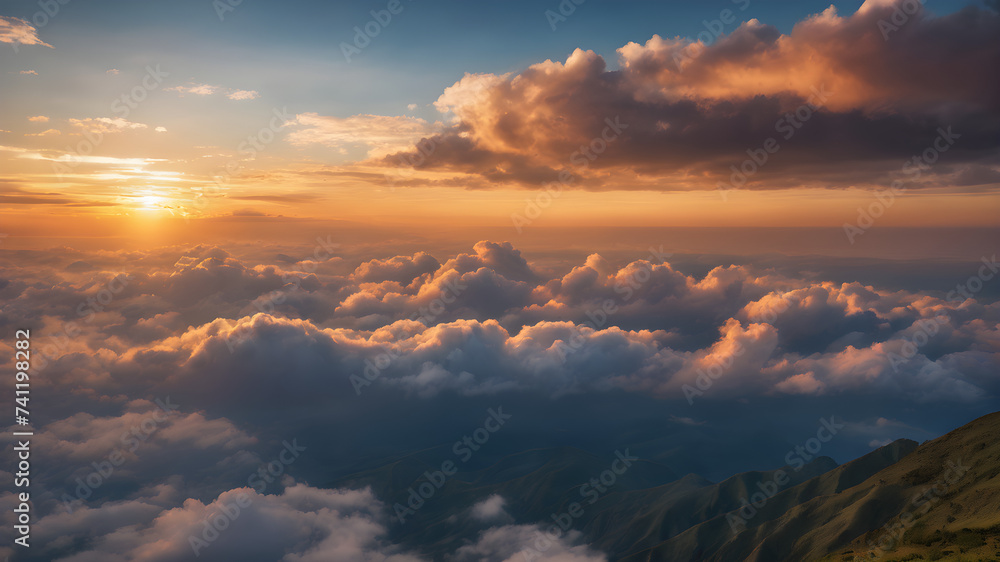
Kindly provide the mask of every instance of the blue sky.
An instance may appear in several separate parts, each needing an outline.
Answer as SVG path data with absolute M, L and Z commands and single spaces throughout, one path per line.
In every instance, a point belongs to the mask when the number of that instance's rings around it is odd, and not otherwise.
M 465 73 L 513 73 L 545 59 L 563 60 L 576 48 L 595 50 L 613 64 L 614 50 L 630 41 L 645 43 L 652 35 L 694 37 L 706 30 L 703 21 L 717 19 L 722 10 L 733 9 L 741 20 L 755 18 L 786 33 L 802 18 L 824 10 L 831 4 L 820 1 L 777 2 L 751 1 L 741 13 L 744 3 L 719 0 L 702 2 L 586 1 L 552 31 L 545 10 L 559 11 L 559 2 L 426 2 L 404 0 L 403 9 L 350 65 L 343 58 L 339 43 L 353 40 L 353 28 L 371 21 L 370 10 L 385 9 L 387 1 L 347 2 L 288 1 L 279 3 L 245 0 L 219 20 L 211 0 L 143 3 L 113 0 L 101 2 L 69 2 L 38 31 L 39 37 L 56 48 L 24 48 L 16 55 L 6 48 L 0 55 L 0 62 L 9 72 L 31 68 L 45 74 L 29 86 L 6 78 L 0 92 L 6 103 L 29 107 L 26 97 L 40 104 L 39 93 L 47 90 L 66 109 L 95 103 L 103 107 L 102 86 L 87 79 L 109 67 L 126 71 L 156 62 L 193 81 L 226 82 L 261 91 L 264 101 L 291 105 L 295 110 L 345 116 L 357 113 L 403 114 L 408 103 L 428 104 Z M 36 2 L 5 2 L 0 15 L 30 19 L 40 8 Z M 931 12 L 948 13 L 964 5 L 955 1 L 936 1 L 926 4 Z M 837 11 L 850 15 L 861 2 L 836 2 Z M 726 34 L 737 25 L 725 25 Z

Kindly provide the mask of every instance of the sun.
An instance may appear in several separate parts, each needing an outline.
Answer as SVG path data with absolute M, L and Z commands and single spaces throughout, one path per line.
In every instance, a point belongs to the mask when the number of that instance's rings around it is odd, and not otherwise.
M 146 195 L 139 198 L 140 209 L 149 211 L 156 210 L 160 210 L 164 208 L 164 204 L 166 200 L 162 197 L 154 195 Z

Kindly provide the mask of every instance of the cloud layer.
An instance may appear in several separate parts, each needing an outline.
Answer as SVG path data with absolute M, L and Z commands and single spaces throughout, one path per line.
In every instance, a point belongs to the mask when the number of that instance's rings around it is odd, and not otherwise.
M 624 189 L 691 190 L 727 187 L 758 189 L 801 187 L 870 188 L 899 178 L 900 164 L 927 149 L 943 129 L 959 134 L 961 141 L 932 169 L 906 178 L 911 188 L 996 185 L 1000 176 L 995 143 L 1000 82 L 991 70 L 1000 58 L 1000 18 L 997 13 L 972 7 L 947 16 L 933 17 L 917 2 L 869 0 L 853 14 L 841 17 L 833 6 L 796 24 L 788 35 L 753 18 L 709 45 L 687 39 L 654 36 L 643 44 L 630 43 L 618 49 L 616 69 L 595 52 L 577 49 L 563 62 L 549 60 L 508 75 L 468 75 L 445 91 L 434 105 L 453 121 L 425 139 L 422 145 L 375 161 L 389 167 L 410 166 L 422 171 L 468 174 L 472 186 L 513 184 L 534 187 L 559 180 L 561 186 L 597 190 Z
M 700 433 L 712 428 L 712 410 L 742 408 L 766 418 L 768 405 L 839 404 L 838 408 L 877 397 L 908 411 L 946 403 L 976 410 L 987 407 L 1000 391 L 1000 305 L 980 295 L 972 282 L 949 294 L 825 280 L 814 273 L 727 264 L 696 274 L 684 272 L 678 259 L 658 247 L 616 262 L 599 254 L 564 262 L 539 261 L 508 242 L 481 241 L 465 252 L 392 254 L 393 242 L 355 248 L 331 246 L 325 261 L 311 248 L 248 248 L 238 253 L 211 245 L 142 251 L 6 250 L 0 277 L 0 311 L 10 324 L 32 329 L 33 395 L 50 406 L 36 416 L 37 471 L 32 482 L 44 560 L 180 560 L 190 556 L 189 536 L 242 493 L 254 498 L 244 515 L 207 551 L 261 560 L 419 560 L 392 542 L 386 501 L 366 489 L 324 489 L 306 483 L 355 466 L 345 460 L 385 454 L 384 447 L 422 447 L 457 438 L 453 415 L 481 403 L 539 413 L 531 432 L 543 434 L 575 403 L 606 410 L 609 423 L 630 419 L 634 403 L 651 400 L 665 423 Z M 514 518 L 517 499 L 496 496 L 470 501 L 465 514 L 480 527 L 475 541 L 454 547 L 455 560 L 509 560 L 538 541 L 536 527 Z M 845 415 L 861 447 L 911 427 L 880 411 L 878 422 Z M 540 553 L 551 560 L 604 560 L 573 535 L 553 542 Z M 288 465 L 278 451 L 300 437 L 309 453 Z M 995 262 L 987 258 L 969 270 L 983 280 Z M 525 446 L 533 437 L 511 435 L 509 447 Z M 342 425 L 371 428 L 365 432 L 327 431 Z M 265 485 L 253 476 L 280 469 Z

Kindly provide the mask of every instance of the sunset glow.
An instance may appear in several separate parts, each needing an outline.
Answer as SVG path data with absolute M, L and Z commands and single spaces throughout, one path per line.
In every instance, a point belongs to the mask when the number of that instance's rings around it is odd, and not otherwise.
M 690 2 L 588 0 L 148 1 L 9 0 L 0 7 L 0 408 L 6 414 L 0 458 L 0 560 L 21 562 L 824 562 L 891 560 L 995 560 L 1000 554 L 1000 11 L 997 0 L 714 0 Z

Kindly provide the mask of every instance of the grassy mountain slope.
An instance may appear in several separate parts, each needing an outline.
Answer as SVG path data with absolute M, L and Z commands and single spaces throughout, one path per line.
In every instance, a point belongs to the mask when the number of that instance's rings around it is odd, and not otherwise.
M 656 547 L 627 558 L 631 562 L 651 560 L 741 560 L 760 561 L 902 559 L 908 556 L 934 556 L 961 555 L 960 548 L 966 548 L 971 559 L 993 560 L 998 551 L 994 539 L 1000 517 L 1000 412 L 974 421 L 942 437 L 913 448 L 914 443 L 900 440 L 826 474 L 773 496 L 748 522 L 745 530 L 734 534 L 723 516 L 693 527 Z

